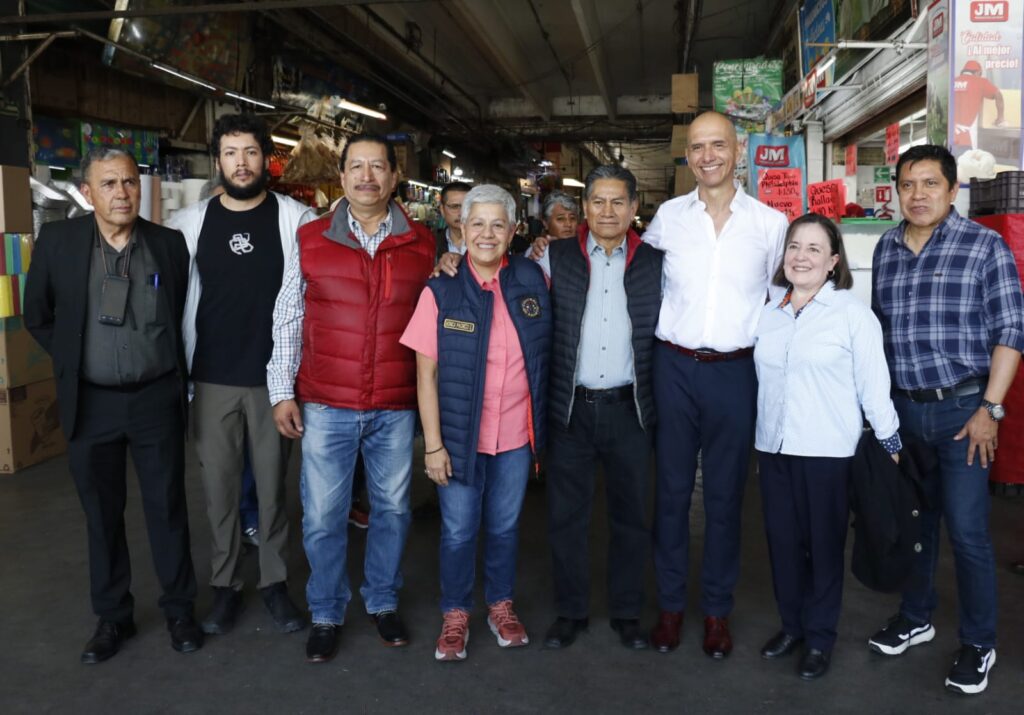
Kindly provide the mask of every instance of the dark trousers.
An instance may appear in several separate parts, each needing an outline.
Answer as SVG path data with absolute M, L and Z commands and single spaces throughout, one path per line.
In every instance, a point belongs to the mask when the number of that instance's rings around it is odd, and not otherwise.
M 765 526 L 769 548 L 774 590 L 783 630 L 792 637 L 805 637 L 808 647 L 830 652 L 836 640 L 845 567 L 845 544 L 849 521 L 848 494 L 851 458 L 805 457 L 757 452 Z
M 124 520 L 126 497 L 126 455 L 129 450 L 136 469 L 152 556 L 163 593 L 158 602 L 168 618 L 192 614 L 196 583 L 191 556 L 184 484 L 184 429 L 178 378 L 172 374 L 133 391 L 99 387 L 85 383 L 80 384 L 76 428 L 68 449 L 70 467 L 86 517 L 89 553 L 92 609 L 102 619 L 122 622 L 132 618 L 134 601 L 130 592 L 131 570 Z
M 720 362 L 699 362 L 663 343 L 657 344 L 653 361 L 655 396 L 658 423 L 654 440 L 657 468 L 654 535 L 654 560 L 660 608 L 669 611 L 684 611 L 686 604 L 686 589 L 689 570 L 690 508 L 695 482 L 698 452 L 702 453 L 703 497 L 706 520 L 701 581 L 701 607 L 705 615 L 723 617 L 730 613 L 734 604 L 733 592 L 739 573 L 741 508 L 752 443 L 756 408 L 756 374 L 752 357 Z
M 607 581 L 610 615 L 614 618 L 638 618 L 643 604 L 643 579 L 650 534 L 645 522 L 645 499 L 648 487 L 651 444 L 650 436 L 641 429 L 633 401 L 588 402 L 577 396 L 574 403 L 569 428 L 549 421 L 549 445 L 546 459 L 549 536 L 552 550 L 557 614 L 563 617 L 581 619 L 588 616 L 590 589 L 588 536 L 592 502 L 596 479 L 595 462 L 600 460 L 605 476 L 609 530 L 607 562 Z

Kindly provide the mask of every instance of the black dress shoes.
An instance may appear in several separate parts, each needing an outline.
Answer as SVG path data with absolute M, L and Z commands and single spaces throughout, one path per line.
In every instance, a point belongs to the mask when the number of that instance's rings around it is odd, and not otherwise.
M 621 644 L 627 648 L 635 650 L 647 649 L 648 645 L 648 640 L 647 635 L 640 629 L 639 619 L 622 619 L 612 618 L 610 621 L 611 628 L 618 633 Z
M 572 645 L 580 633 L 587 630 L 589 623 L 589 618 L 574 619 L 558 617 L 547 631 L 544 642 L 544 647 L 554 649 L 566 648 Z
M 370 615 L 371 620 L 375 623 L 379 636 L 385 645 L 391 647 L 395 647 L 407 645 L 409 638 L 406 628 L 396 611 L 385 611 Z
M 171 645 L 174 650 L 183 653 L 191 653 L 199 650 L 203 644 L 203 632 L 192 616 L 181 616 L 167 619 L 167 628 L 170 633 Z
M 781 630 L 767 642 L 761 649 L 761 657 L 765 659 L 775 659 L 784 657 L 790 655 L 803 642 L 803 638 L 799 638 L 791 635 Z
M 279 582 L 260 589 L 266 607 L 278 629 L 286 633 L 301 631 L 305 626 L 305 616 L 290 599 L 285 582 Z
M 306 660 L 311 663 L 322 663 L 330 661 L 336 653 L 341 628 L 339 625 L 314 623 L 306 643 Z
M 86 664 L 94 664 L 102 662 L 114 656 L 119 650 L 122 643 L 136 634 L 136 629 L 132 620 L 121 623 L 110 621 L 100 620 L 93 636 L 87 643 L 81 655 L 81 663 Z
M 800 662 L 798 672 L 801 679 L 808 680 L 812 680 L 817 679 L 824 675 L 828 670 L 830 662 L 830 652 L 823 651 L 812 648 L 807 650 Z
M 230 587 L 214 587 L 215 598 L 213 607 L 207 617 L 202 621 L 201 626 L 203 633 L 208 634 L 225 635 L 233 629 L 238 616 L 244 609 L 243 594 Z

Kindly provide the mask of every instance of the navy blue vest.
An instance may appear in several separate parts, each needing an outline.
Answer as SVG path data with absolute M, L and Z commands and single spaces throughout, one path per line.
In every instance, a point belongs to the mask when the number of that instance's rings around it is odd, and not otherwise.
M 438 306 L 438 385 L 442 440 L 452 461 L 454 480 L 473 485 L 475 481 L 475 463 L 483 403 L 487 350 L 492 319 L 494 294 L 480 287 L 465 263 L 455 278 L 443 275 L 427 281 Z M 546 440 L 547 389 L 548 364 L 551 342 L 552 317 L 547 287 L 542 271 L 534 262 L 520 257 L 512 257 L 499 274 L 500 288 L 522 349 L 529 387 L 532 422 L 531 446 L 535 455 L 543 448 Z

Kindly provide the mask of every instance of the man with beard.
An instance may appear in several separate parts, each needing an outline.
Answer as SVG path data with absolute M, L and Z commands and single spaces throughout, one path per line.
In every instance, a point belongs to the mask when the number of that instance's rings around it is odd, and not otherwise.
M 239 508 L 240 475 L 245 459 L 246 435 L 256 484 L 259 516 L 259 587 L 268 610 L 279 630 L 290 633 L 304 628 L 304 618 L 286 593 L 288 528 L 285 494 L 285 475 L 290 443 L 279 435 L 274 422 L 266 382 L 266 368 L 272 349 L 272 316 L 274 303 L 295 247 L 297 228 L 314 217 L 311 209 L 292 199 L 266 190 L 272 141 L 264 121 L 251 114 L 223 115 L 214 126 L 211 148 L 223 193 L 189 207 L 175 216 L 173 223 L 184 234 L 192 262 L 183 325 L 185 348 L 194 388 L 193 413 L 195 437 L 212 536 L 211 583 L 215 591 L 213 608 L 201 625 L 206 634 L 228 634 L 243 606 L 239 559 L 242 550 Z

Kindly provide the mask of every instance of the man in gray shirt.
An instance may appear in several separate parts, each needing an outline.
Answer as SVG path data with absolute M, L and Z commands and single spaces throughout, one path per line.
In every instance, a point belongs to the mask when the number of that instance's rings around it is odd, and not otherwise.
M 92 606 L 100 622 L 81 655 L 82 663 L 98 663 L 115 655 L 124 641 L 135 634 L 130 562 L 123 515 L 126 498 L 126 453 L 130 450 L 138 477 L 152 556 L 163 593 L 158 602 L 165 614 L 173 649 L 188 653 L 200 649 L 204 637 L 193 617 L 196 582 L 191 558 L 184 481 L 184 438 L 186 373 L 181 326 L 188 271 L 188 254 L 182 235 L 138 217 L 141 194 L 136 160 L 121 149 L 104 148 L 92 151 L 83 162 L 83 194 L 94 205 L 95 215 L 45 224 L 39 233 L 26 285 L 24 307 L 26 327 L 53 359 L 61 424 L 68 440 L 69 464 L 87 521 Z

